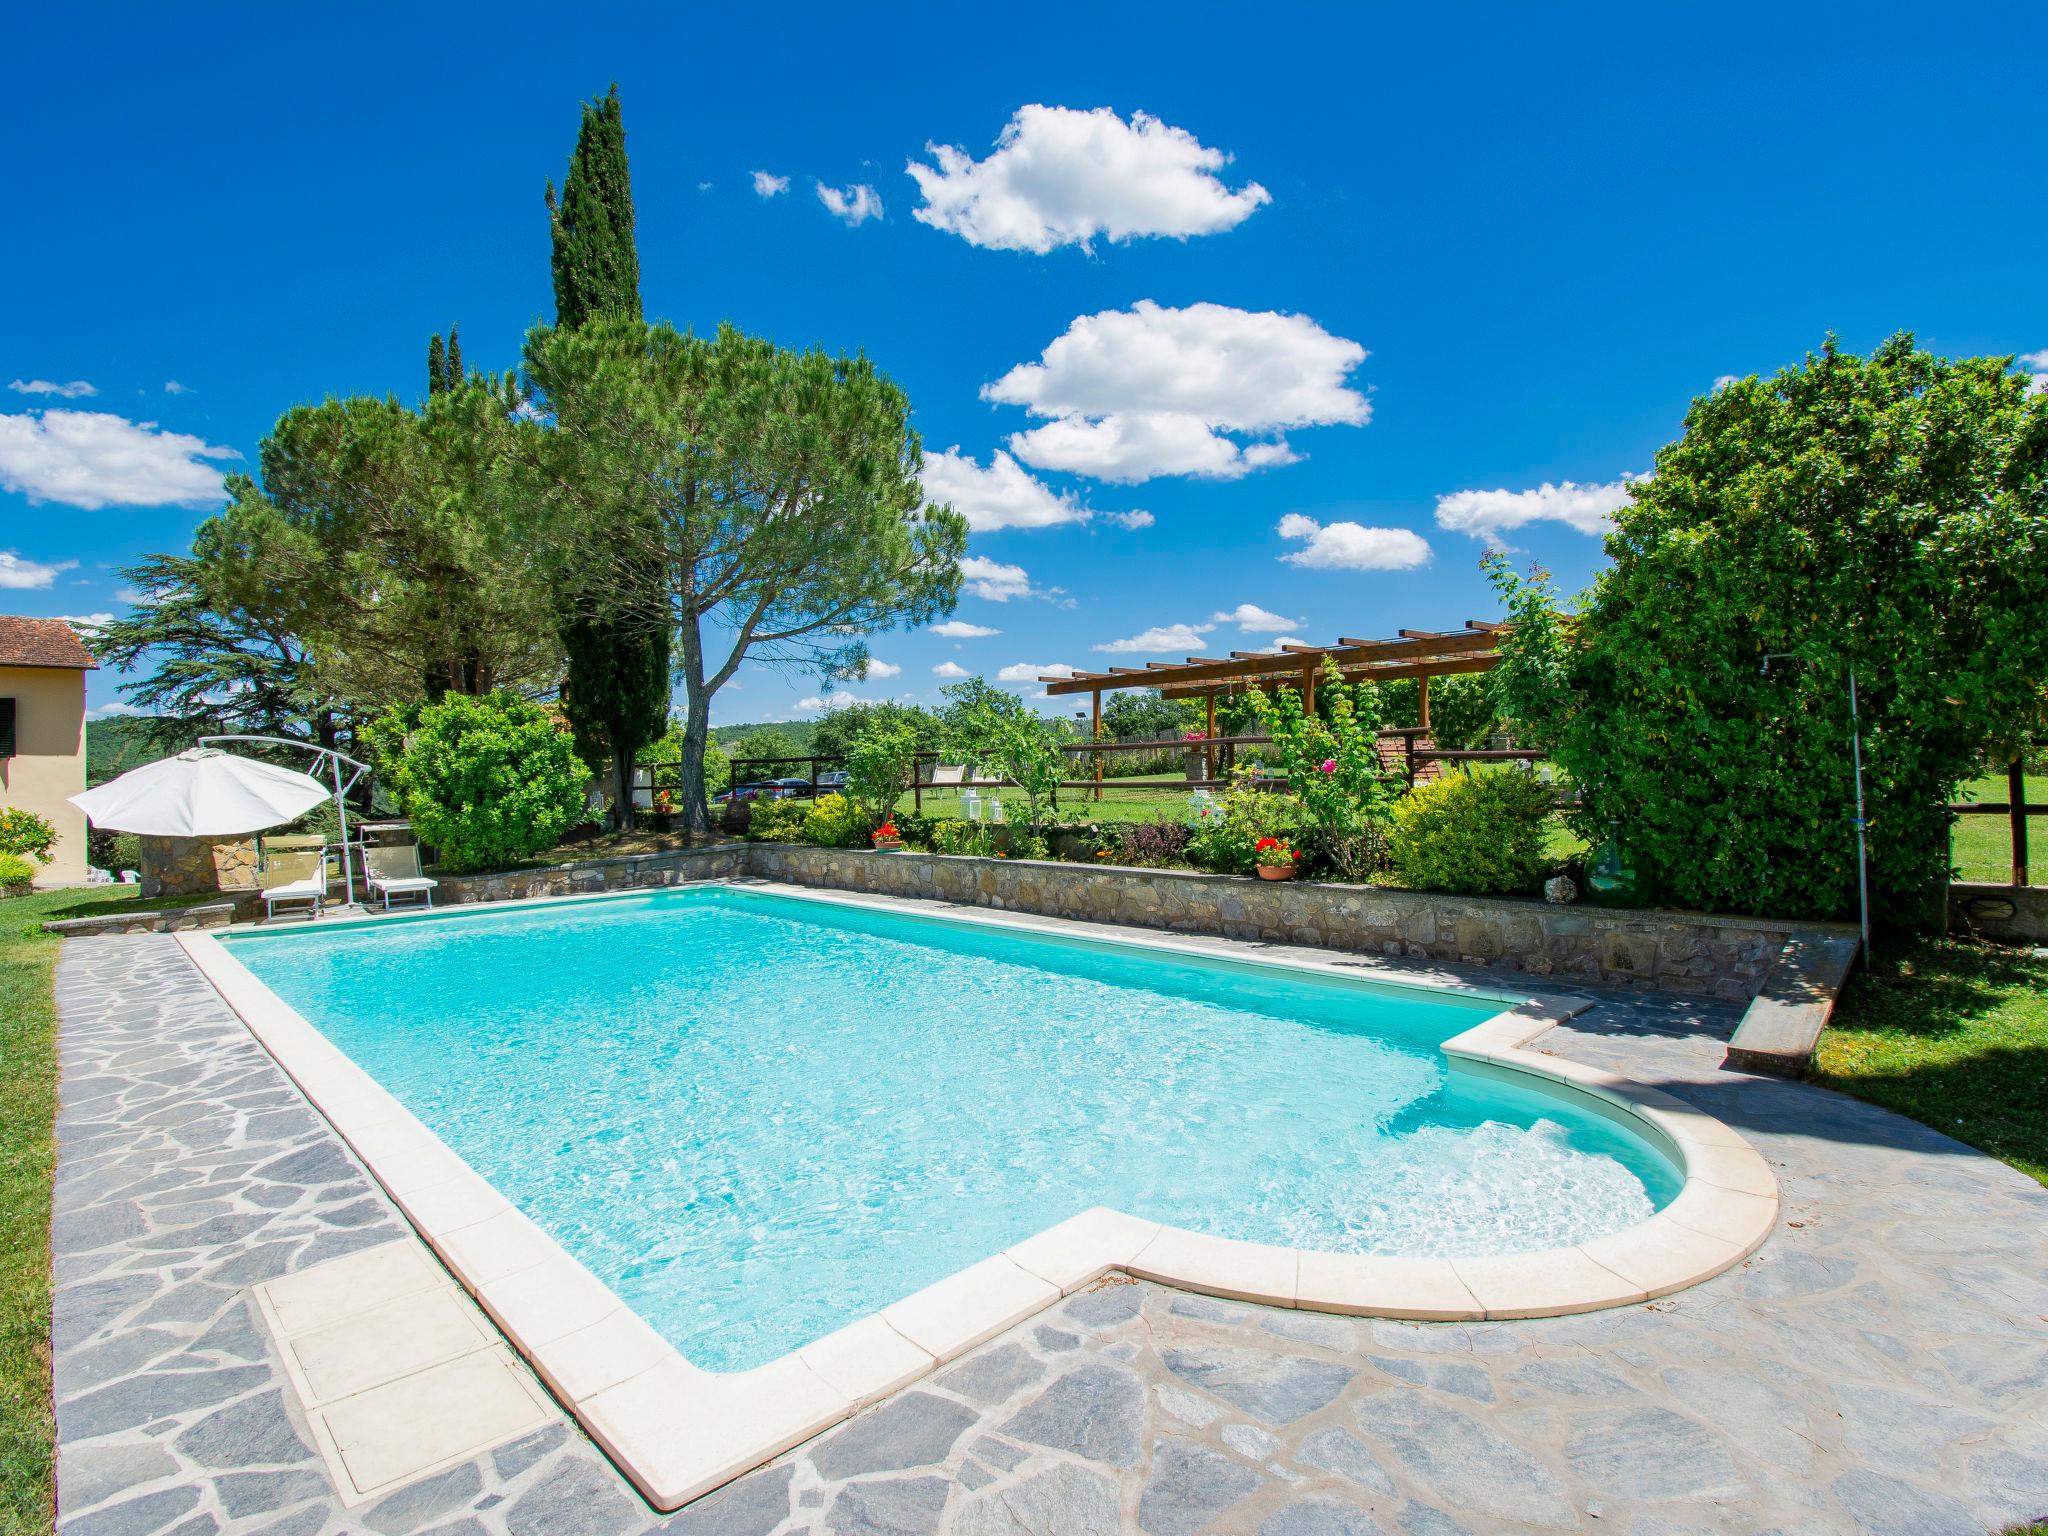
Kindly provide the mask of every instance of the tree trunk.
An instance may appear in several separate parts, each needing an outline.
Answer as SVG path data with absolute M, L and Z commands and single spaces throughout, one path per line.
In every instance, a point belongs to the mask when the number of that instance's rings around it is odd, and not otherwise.
M 611 754 L 614 801 L 614 827 L 621 832 L 632 831 L 636 820 L 636 807 L 634 797 L 634 765 L 629 754 L 616 751 Z
M 704 662 L 698 616 L 688 613 L 679 627 L 683 658 L 682 669 L 686 692 L 685 730 L 680 767 L 680 787 L 685 828 L 692 834 L 711 832 L 711 822 L 704 778 L 705 745 L 708 739 L 708 698 L 704 686 Z

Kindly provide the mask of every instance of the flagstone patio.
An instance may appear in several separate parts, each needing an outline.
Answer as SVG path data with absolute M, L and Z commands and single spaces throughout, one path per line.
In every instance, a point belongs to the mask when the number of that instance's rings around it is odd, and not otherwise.
M 290 1310 L 330 1275 L 409 1272 L 437 1297 L 469 1363 L 507 1371 L 514 1394 L 535 1385 L 407 1250 L 427 1251 L 341 1143 L 164 935 L 69 940 L 58 967 L 63 1075 L 53 1246 L 61 1524 L 66 1536 L 576 1533 L 1084 1536 L 1127 1529 L 1163 1536 L 1537 1531 L 1978 1533 L 2048 1513 L 2048 1189 L 1924 1127 L 1809 1086 L 1718 1070 L 1735 1009 L 1692 1000 L 1600 993 L 1598 1006 L 1536 1045 L 1667 1088 L 1746 1132 L 1778 1171 L 1785 1217 L 1765 1249 L 1727 1276 L 1646 1306 L 1562 1319 L 1476 1325 L 1398 1324 L 1242 1306 L 1110 1277 L 769 1466 L 669 1517 L 657 1516 L 545 1395 L 520 1397 L 531 1418 L 438 1414 L 435 1471 L 360 1495 L 337 1472 L 325 1391 L 279 1345 L 320 1321 Z

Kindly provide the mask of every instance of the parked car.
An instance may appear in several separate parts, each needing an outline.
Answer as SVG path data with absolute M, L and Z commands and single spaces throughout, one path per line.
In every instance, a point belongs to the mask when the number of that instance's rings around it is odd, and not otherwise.
M 787 799 L 808 797 L 811 793 L 811 781 L 807 778 L 784 778 L 757 783 L 741 784 L 716 797 L 713 803 L 722 804 L 732 801 L 749 801 L 759 799 Z
M 846 770 L 830 770 L 817 775 L 817 785 L 820 791 L 840 792 L 844 790 L 850 780 Z

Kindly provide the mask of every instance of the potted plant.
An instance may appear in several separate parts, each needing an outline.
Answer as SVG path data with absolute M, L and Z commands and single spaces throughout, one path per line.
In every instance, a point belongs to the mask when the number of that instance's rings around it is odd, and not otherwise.
M 900 834 L 894 824 L 892 816 L 873 832 L 871 841 L 876 851 L 900 850 L 903 844 Z
M 1299 853 L 1285 840 L 1270 836 L 1259 839 L 1255 845 L 1255 858 L 1260 878 L 1275 881 L 1291 879 L 1296 872 Z

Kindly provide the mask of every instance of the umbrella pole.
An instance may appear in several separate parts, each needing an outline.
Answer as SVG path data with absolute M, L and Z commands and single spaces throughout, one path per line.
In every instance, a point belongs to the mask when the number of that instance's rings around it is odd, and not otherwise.
M 338 755 L 330 754 L 330 764 L 332 768 L 341 844 L 341 853 L 344 875 L 346 905 L 351 906 L 355 904 L 348 834 L 348 825 L 340 771 L 341 763 Z

